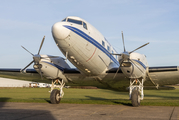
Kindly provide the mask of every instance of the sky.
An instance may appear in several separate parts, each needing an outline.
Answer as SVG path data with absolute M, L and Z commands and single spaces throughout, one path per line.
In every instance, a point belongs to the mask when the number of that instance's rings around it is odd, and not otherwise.
M 3 0 L 0 5 L 0 68 L 23 68 L 32 61 L 32 56 L 21 47 L 21 45 L 34 54 L 37 54 L 40 46 L 41 40 L 45 34 L 46 37 L 40 54 L 45 54 L 65 57 L 56 46 L 51 33 L 51 28 L 53 24 L 60 21 L 68 16 L 78 16 L 87 21 L 102 33 L 113 47 L 119 52 L 123 52 L 123 46 L 121 34 L 123 30 L 126 49 L 127 51 L 131 51 L 144 44 L 150 41 L 150 44 L 135 52 L 146 54 L 149 66 L 179 66 L 179 14 L 179 0 Z

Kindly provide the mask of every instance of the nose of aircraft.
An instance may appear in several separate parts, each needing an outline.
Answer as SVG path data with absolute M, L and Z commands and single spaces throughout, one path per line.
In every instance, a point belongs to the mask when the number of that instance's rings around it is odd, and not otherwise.
M 63 26 L 63 22 L 59 22 L 55 23 L 52 27 L 52 33 L 54 38 L 60 40 L 64 39 L 70 34 L 70 30 L 69 30 Z

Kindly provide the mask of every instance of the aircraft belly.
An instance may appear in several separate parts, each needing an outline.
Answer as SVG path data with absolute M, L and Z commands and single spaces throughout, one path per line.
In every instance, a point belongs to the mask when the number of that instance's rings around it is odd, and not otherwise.
M 97 49 L 96 52 L 95 57 L 89 61 L 87 61 L 93 64 L 93 68 L 90 69 L 94 69 L 95 68 L 96 70 L 97 68 L 100 74 L 106 69 L 108 65 L 106 67 L 106 63 L 105 65 L 101 59 L 100 57 L 99 59 L 99 55 L 103 54 L 100 50 L 96 48 Z M 107 60 L 107 56 L 106 56 L 104 57 L 102 58 L 106 60 Z
M 118 74 L 115 79 L 110 79 L 114 76 L 115 72 L 114 74 L 106 74 L 104 78 L 101 80 L 97 79 L 94 77 L 85 77 L 81 75 L 77 74 L 66 74 L 67 78 L 71 80 L 71 82 L 66 83 L 71 86 L 94 86 L 100 88 L 110 89 L 117 90 L 126 90 L 126 89 L 129 85 L 129 80 L 122 74 Z
M 101 51 L 99 52 L 98 48 L 93 45 L 86 40 L 72 32 L 71 32 L 70 36 L 73 36 L 73 39 L 69 39 L 74 43 L 68 50 L 68 58 L 72 63 L 73 64 L 81 71 L 86 74 L 91 75 L 97 75 L 102 73 L 106 67 L 106 65 L 99 59 L 98 54 L 100 54 L 102 55 Z M 89 49 L 90 47 L 90 51 Z M 66 50 L 67 52 L 67 49 Z

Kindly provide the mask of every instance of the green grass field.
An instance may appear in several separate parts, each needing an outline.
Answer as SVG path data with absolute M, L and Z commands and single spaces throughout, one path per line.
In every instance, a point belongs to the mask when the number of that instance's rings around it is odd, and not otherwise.
M 62 98 L 61 103 L 65 103 L 84 104 L 104 104 L 127 105 L 131 106 L 131 102 L 129 99 L 128 92 L 121 92 L 103 89 L 78 89 L 70 88 L 68 89 L 64 89 L 65 94 L 63 100 Z M 0 102 L 25 102 L 50 103 L 50 93 L 48 92 L 51 88 L 0 88 Z M 176 90 L 144 90 L 144 92 L 145 96 L 143 101 L 141 101 L 141 105 L 148 106 L 179 106 L 179 89 L 174 89 Z

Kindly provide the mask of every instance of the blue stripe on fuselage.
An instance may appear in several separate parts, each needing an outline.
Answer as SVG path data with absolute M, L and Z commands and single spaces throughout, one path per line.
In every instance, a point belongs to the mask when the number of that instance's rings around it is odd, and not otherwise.
M 119 62 L 112 56 L 114 55 L 112 55 L 99 43 L 94 39 L 82 31 L 74 27 L 68 26 L 69 25 L 64 25 L 64 27 L 65 27 L 77 34 L 89 42 L 95 46 L 103 52 L 111 59 L 113 59 L 111 60 L 119 66 Z
M 62 71 L 64 70 L 64 68 L 60 66 L 49 62 L 43 61 L 43 62 L 51 65 L 57 68 Z
M 144 69 L 148 68 L 142 63 L 142 62 L 138 60 L 132 59 L 133 60 L 137 62 L 142 66 L 143 66 Z

